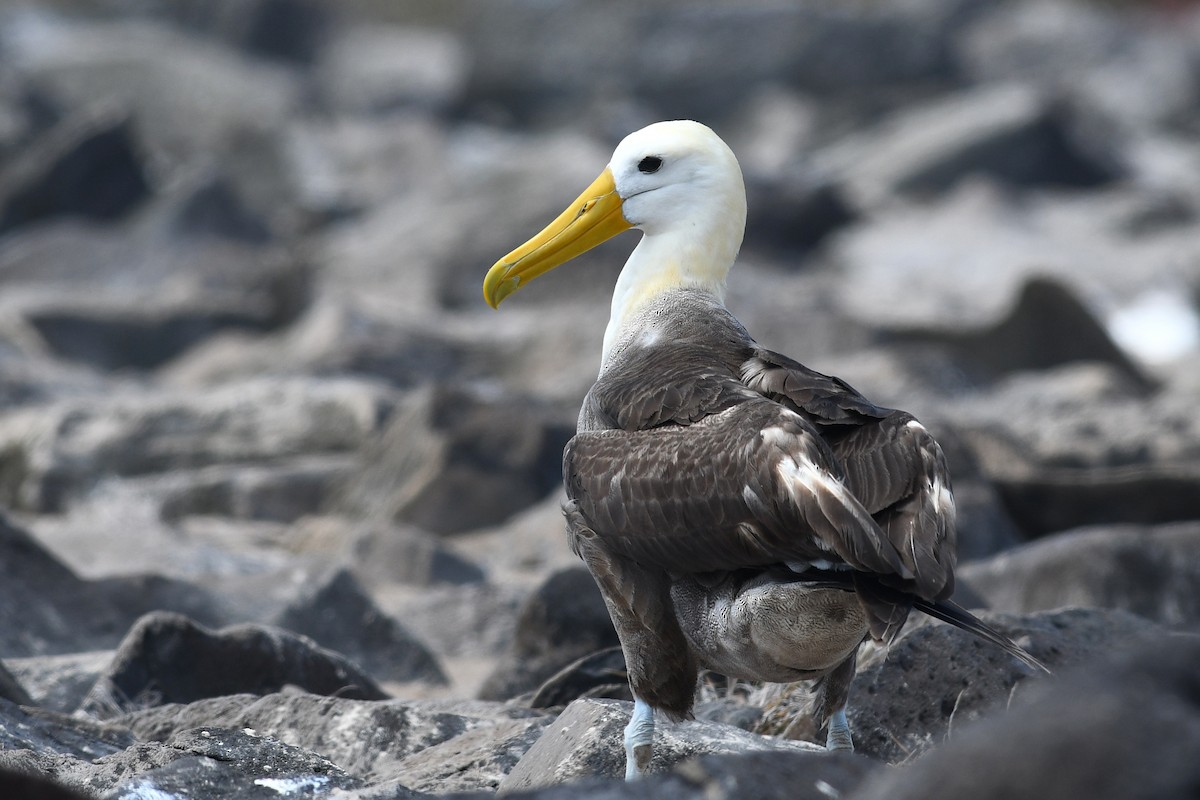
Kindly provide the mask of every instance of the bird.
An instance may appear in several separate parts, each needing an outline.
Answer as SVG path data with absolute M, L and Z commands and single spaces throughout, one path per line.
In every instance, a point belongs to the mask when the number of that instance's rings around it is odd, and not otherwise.
M 494 308 L 529 282 L 626 230 L 643 233 L 616 280 L 597 379 L 582 401 L 576 432 L 562 454 L 567 540 L 595 578 L 621 643 L 634 705 L 624 742 L 627 780 L 645 775 L 652 757 L 656 714 L 675 722 L 690 717 L 699 671 L 706 668 L 738 679 L 778 682 L 817 678 L 815 714 L 831 750 L 854 748 L 845 712 L 859 647 L 868 638 L 890 645 L 914 608 L 987 639 L 1035 668 L 1046 668 L 1030 653 L 953 602 L 956 537 L 954 498 L 946 459 L 934 436 L 910 413 L 877 405 L 844 382 L 759 345 L 725 306 L 725 283 L 742 244 L 748 212 L 743 176 L 735 154 L 712 129 L 693 120 L 654 122 L 624 137 L 597 179 L 544 230 L 493 264 L 483 280 L 484 299 Z

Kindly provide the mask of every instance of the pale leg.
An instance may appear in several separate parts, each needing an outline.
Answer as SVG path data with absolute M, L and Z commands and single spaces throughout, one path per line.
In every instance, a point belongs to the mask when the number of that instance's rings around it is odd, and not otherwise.
M 630 721 L 625 730 L 626 772 L 625 777 L 627 781 L 635 780 L 644 775 L 652 757 L 654 726 L 654 711 L 647 703 L 635 697 L 634 710 Z
M 832 751 L 836 750 L 853 751 L 854 747 L 844 707 L 833 712 L 829 718 L 827 740 L 826 745 L 827 749 Z

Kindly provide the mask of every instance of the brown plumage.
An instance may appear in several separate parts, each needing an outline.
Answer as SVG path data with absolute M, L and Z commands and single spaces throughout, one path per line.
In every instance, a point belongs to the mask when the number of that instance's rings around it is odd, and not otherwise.
M 538 276 L 621 231 L 637 226 L 646 233 L 617 280 L 600 373 L 582 406 L 576 434 L 563 454 L 568 540 L 594 575 L 619 635 L 636 704 L 626 739 L 629 778 L 641 774 L 650 758 L 654 709 L 678 719 L 690 714 L 698 669 L 708 667 L 739 678 L 773 681 L 821 677 L 817 709 L 822 722 L 829 719 L 829 747 L 851 748 L 844 710 L 858 647 L 866 635 L 890 643 L 915 607 L 994 642 L 1028 663 L 1040 666 L 1028 653 L 951 602 L 955 553 L 955 509 L 947 467 L 939 445 L 911 414 L 873 404 L 847 384 L 759 346 L 723 305 L 724 283 L 745 229 L 745 193 L 736 158 L 711 130 L 690 121 L 652 124 L 622 141 L 602 175 L 546 229 L 493 266 L 484 282 L 484 296 L 493 306 Z

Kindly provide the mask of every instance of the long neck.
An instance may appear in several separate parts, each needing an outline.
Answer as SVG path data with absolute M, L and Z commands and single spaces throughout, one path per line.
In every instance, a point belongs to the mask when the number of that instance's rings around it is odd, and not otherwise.
M 637 312 L 649 302 L 667 292 L 684 288 L 707 292 L 723 305 L 725 293 L 725 280 L 740 247 L 745 221 L 744 212 L 715 219 L 710 225 L 683 226 L 662 231 L 646 233 L 627 261 L 617 280 L 612 299 L 610 318 L 604 337 L 604 362 L 620 341 L 627 325 L 637 317 Z M 706 231 L 706 235 L 696 235 L 698 230 Z

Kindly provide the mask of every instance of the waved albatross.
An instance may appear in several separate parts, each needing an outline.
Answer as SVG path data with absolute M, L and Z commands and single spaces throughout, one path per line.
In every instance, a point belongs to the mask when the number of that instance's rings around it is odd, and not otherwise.
M 914 607 L 989 640 L 1033 666 L 1042 666 L 1024 650 L 950 601 L 955 557 L 955 507 L 943 452 L 913 415 L 873 404 L 845 383 L 759 346 L 723 305 L 725 279 L 741 246 L 746 217 L 745 189 L 736 156 L 714 132 L 695 121 L 653 123 L 619 143 L 606 169 L 552 224 L 490 268 L 483 285 L 485 300 L 494 307 L 529 281 L 626 229 L 639 228 L 644 234 L 616 281 L 598 378 L 583 402 L 576 434 L 564 451 L 565 512 L 570 543 L 599 585 L 622 645 L 635 705 L 625 736 L 628 779 L 642 774 L 651 758 L 655 710 L 676 721 L 689 716 L 700 667 L 740 679 L 782 682 L 819 677 L 816 713 L 830 749 L 853 749 L 845 708 L 858 648 L 867 635 L 890 644 Z

